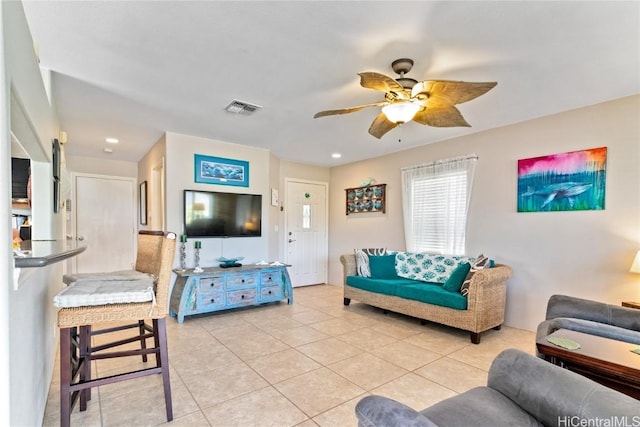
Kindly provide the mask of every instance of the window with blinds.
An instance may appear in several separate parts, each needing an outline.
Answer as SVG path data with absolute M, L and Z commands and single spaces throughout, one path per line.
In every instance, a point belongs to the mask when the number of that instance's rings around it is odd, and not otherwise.
M 421 167 L 409 168 L 403 172 L 403 191 L 405 215 L 405 233 L 408 251 L 461 255 L 465 253 L 465 237 L 467 212 L 475 167 L 475 157 L 470 159 L 455 159 Z

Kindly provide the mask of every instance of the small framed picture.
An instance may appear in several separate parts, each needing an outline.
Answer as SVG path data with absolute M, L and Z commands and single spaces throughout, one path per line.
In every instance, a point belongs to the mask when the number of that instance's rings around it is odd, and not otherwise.
M 373 185 L 346 189 L 346 215 L 358 213 L 369 213 L 373 212 L 386 213 L 385 201 L 386 193 L 386 184 Z
M 238 186 L 245 187 L 249 187 L 249 163 L 246 161 L 230 159 L 218 157 L 214 157 L 195 154 L 195 182 L 200 183 Z
M 147 225 L 147 181 L 143 181 L 140 185 L 139 198 L 139 203 L 140 225 Z

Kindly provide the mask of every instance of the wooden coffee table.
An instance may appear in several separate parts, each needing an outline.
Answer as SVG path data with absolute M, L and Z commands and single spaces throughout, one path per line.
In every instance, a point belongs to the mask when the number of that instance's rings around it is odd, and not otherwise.
M 564 329 L 560 329 L 548 336 L 570 339 L 580 344 L 581 348 L 574 350 L 569 350 L 551 343 L 544 337 L 537 341 L 537 349 L 544 356 L 545 360 L 573 371 L 611 388 L 640 400 L 640 355 L 632 352 L 631 350 L 638 348 L 640 345 L 627 343 L 597 336 Z

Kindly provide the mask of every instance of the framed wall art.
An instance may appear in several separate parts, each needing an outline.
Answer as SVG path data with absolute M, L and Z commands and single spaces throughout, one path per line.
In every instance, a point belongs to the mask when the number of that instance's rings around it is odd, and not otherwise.
M 605 206 L 606 168 L 607 147 L 589 149 L 518 160 L 517 207 L 518 212 L 566 211 L 587 210 L 603 210 Z
M 346 215 L 359 213 L 386 212 L 385 200 L 386 192 L 386 184 L 376 184 L 378 185 L 373 185 L 346 189 Z
M 195 176 L 195 182 L 200 183 L 227 185 L 249 187 L 249 163 L 246 161 L 195 154 L 195 164 L 194 168 Z
M 147 181 L 143 181 L 140 185 L 139 190 L 139 205 L 140 225 L 147 225 Z

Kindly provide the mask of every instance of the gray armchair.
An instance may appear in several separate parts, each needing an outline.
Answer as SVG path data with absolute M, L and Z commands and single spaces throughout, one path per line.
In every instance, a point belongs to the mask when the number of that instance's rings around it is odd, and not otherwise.
M 537 329 L 536 340 L 540 340 L 559 329 L 567 329 L 622 341 L 634 344 L 640 344 L 640 310 L 563 295 L 552 295 L 548 302 L 545 321 L 541 322 Z
M 586 425 L 596 419 L 623 420 L 629 424 L 640 421 L 640 405 L 639 401 L 567 370 L 515 349 L 508 349 L 498 355 L 490 368 L 487 386 L 475 388 L 440 402 L 419 412 L 397 401 L 380 396 L 367 396 L 356 405 L 356 414 L 360 427 L 420 427 L 472 426 L 476 427 L 523 426 L 553 426 Z

